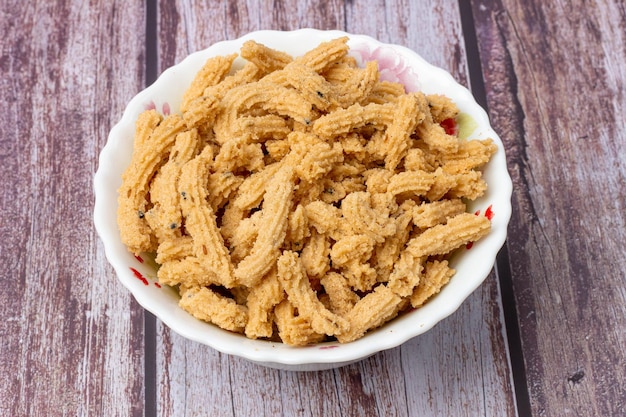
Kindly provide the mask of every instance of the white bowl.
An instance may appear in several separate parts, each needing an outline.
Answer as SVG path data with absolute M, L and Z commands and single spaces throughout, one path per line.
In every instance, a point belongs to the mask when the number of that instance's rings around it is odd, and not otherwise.
M 428 63 L 414 52 L 402 46 L 383 44 L 370 37 L 339 32 L 304 29 L 290 32 L 266 31 L 254 32 L 238 39 L 216 43 L 205 50 L 194 53 L 162 74 L 155 83 L 138 94 L 130 101 L 119 123 L 112 128 L 106 145 L 100 154 L 98 170 L 94 176 L 95 199 L 94 220 L 97 231 L 104 244 L 106 255 L 122 284 L 128 288 L 139 303 L 176 332 L 189 339 L 208 345 L 221 352 L 238 356 L 271 367 L 292 370 L 320 370 L 342 366 L 367 357 L 377 352 L 395 347 L 428 330 L 441 320 L 453 313 L 490 273 L 499 250 L 505 241 L 511 206 L 512 185 L 507 169 L 502 142 L 490 126 L 487 115 L 466 88 L 458 84 L 449 73 Z M 156 279 L 156 265 L 149 259 L 137 259 L 122 245 L 116 220 L 117 190 L 121 184 L 121 175 L 129 163 L 133 148 L 134 124 L 137 116 L 147 108 L 154 108 L 163 113 L 178 112 L 183 92 L 208 57 L 238 52 L 243 42 L 250 39 L 297 56 L 325 41 L 348 35 L 351 54 L 359 60 L 378 59 L 382 77 L 403 82 L 409 91 L 421 90 L 426 93 L 439 93 L 450 97 L 462 112 L 461 132 L 466 136 L 477 139 L 491 137 L 499 149 L 483 171 L 489 188 L 483 197 L 471 203 L 469 209 L 483 213 L 490 207 L 494 215 L 490 233 L 468 250 L 463 249 L 451 262 L 457 272 L 441 292 L 420 308 L 402 315 L 360 339 L 347 344 L 331 342 L 305 347 L 291 347 L 285 344 L 249 339 L 195 319 L 178 306 L 178 294 L 172 289 L 159 286 Z

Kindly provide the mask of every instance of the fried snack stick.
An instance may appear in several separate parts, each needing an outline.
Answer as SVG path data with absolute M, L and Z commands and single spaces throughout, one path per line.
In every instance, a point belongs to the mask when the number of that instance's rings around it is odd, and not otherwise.
M 281 84 L 289 86 L 293 88 L 314 106 L 321 110 L 326 111 L 334 105 L 336 106 L 335 95 L 333 88 L 327 80 L 312 68 L 304 64 L 300 61 L 296 61 L 286 67 L 281 74 L 277 74 L 272 77 L 278 79 L 284 77 Z
M 217 100 L 221 100 L 227 92 L 239 86 L 257 81 L 265 74 L 257 65 L 252 62 L 247 62 L 244 66 L 233 74 L 225 77 L 223 81 L 215 85 L 207 87 L 204 91 L 203 96 L 207 96 L 209 97 L 214 96 Z
M 422 123 L 418 124 L 417 128 L 415 129 L 418 137 L 432 150 L 440 152 L 456 152 L 458 148 L 459 139 L 455 136 L 446 133 L 443 127 L 433 121 L 431 114 L 428 111 L 425 118 Z
M 247 177 L 240 186 L 232 204 L 239 209 L 245 211 L 258 206 L 263 198 L 270 180 L 278 171 L 285 167 L 294 166 L 302 157 L 301 152 L 289 152 L 284 158 L 279 161 L 266 166 L 263 170 L 254 173 Z
M 285 297 L 283 289 L 278 279 L 276 270 L 274 267 L 262 280 L 259 284 L 252 288 L 247 298 L 248 316 L 248 321 L 245 328 L 245 332 L 246 336 L 253 339 L 262 338 L 268 338 L 272 336 L 273 332 L 272 324 L 273 324 L 272 314 L 275 306 L 279 304 Z
M 454 153 L 449 153 L 437 154 L 436 156 L 445 172 L 451 174 L 458 174 L 481 168 L 487 163 L 497 150 L 497 146 L 493 143 L 492 139 L 481 140 L 459 141 L 458 150 Z
M 238 86 L 226 92 L 220 104 L 223 111 L 217 117 L 214 128 L 217 142 L 222 144 L 232 138 L 232 128 L 235 124 L 237 119 L 253 108 L 259 108 L 269 113 L 287 117 L 307 125 L 311 122 L 313 116 L 311 104 L 293 89 L 261 80 L 257 83 L 251 83 Z
M 180 260 L 193 255 L 193 239 L 187 235 L 165 240 L 160 243 L 157 251 L 157 255 L 155 259 L 156 262 L 161 265 L 174 260 Z
M 432 202 L 441 200 L 451 188 L 455 186 L 456 180 L 454 176 L 446 174 L 441 167 L 438 167 L 433 173 L 434 180 L 430 189 L 425 195 L 426 199 Z
M 296 308 L 288 300 L 284 300 L 274 308 L 275 320 L 278 330 L 279 337 L 284 343 L 295 346 L 303 346 L 321 342 L 325 339 L 326 335 L 314 331 L 311 325 L 310 318 L 297 314 Z
M 370 266 L 367 262 L 371 256 L 374 246 L 374 242 L 368 235 L 360 234 L 345 236 L 336 242 L 332 247 L 330 254 L 333 266 L 341 271 L 351 287 L 359 291 L 367 291 L 371 289 L 377 280 L 376 270 Z
M 444 255 L 465 244 L 479 239 L 484 236 L 489 232 L 491 224 L 489 220 L 483 216 L 479 216 L 469 213 L 463 213 L 449 219 L 446 224 L 437 225 L 430 228 L 410 240 L 407 245 L 406 251 L 410 252 L 415 258 L 433 255 Z
M 191 102 L 204 95 L 204 91 L 209 87 L 216 85 L 223 80 L 230 70 L 233 62 L 238 54 L 232 54 L 227 56 L 218 56 L 209 58 L 194 78 L 191 84 L 185 92 L 183 96 L 180 109 L 182 113 L 186 112 Z
M 387 188 L 387 192 L 388 192 L 395 196 L 404 193 L 409 193 L 415 196 L 422 196 L 426 195 L 433 185 L 435 181 L 435 176 L 431 173 L 423 171 L 404 171 L 393 175 L 389 178 L 389 182 Z
M 408 240 L 411 230 L 410 223 L 414 217 L 412 211 L 403 211 L 400 213 L 396 214 L 395 220 L 397 233 L 389 237 L 383 242 L 375 246 L 370 263 L 372 267 L 376 270 L 378 282 L 385 282 L 389 280 L 389 276 L 395 263 Z
M 242 260 L 234 270 L 234 274 L 241 284 L 252 288 L 271 268 L 280 254 L 280 248 L 286 235 L 288 216 L 290 210 L 294 184 L 293 171 L 290 166 L 284 166 L 270 180 L 266 191 L 262 208 L 261 222 L 265 225 L 259 230 L 258 235 L 249 255 Z
M 194 99 L 188 103 L 183 113 L 183 118 L 186 124 L 191 128 L 197 128 L 203 132 L 208 131 L 218 115 L 220 102 L 218 97 L 211 95 L 206 96 L 202 96 Z
M 148 197 L 150 181 L 174 144 L 177 134 L 183 131 L 185 125 L 182 119 L 176 115 L 168 116 L 155 126 L 156 112 L 152 110 L 142 113 L 137 122 L 138 145 L 134 150 L 129 167 L 125 171 L 122 176 L 122 184 L 118 190 L 118 203 L 117 220 L 120 231 L 121 240 L 130 251 L 137 254 L 156 250 L 157 242 L 145 218 L 145 214 L 148 203 Z
M 377 193 L 386 193 L 388 188 L 389 181 L 394 174 L 394 172 L 388 170 L 383 168 L 373 168 L 364 172 L 363 174 L 366 179 L 366 190 L 372 194 Z
M 263 198 L 267 185 L 271 177 L 275 175 L 280 170 L 284 163 L 280 161 L 267 166 L 262 170 L 251 175 L 245 179 L 239 187 L 238 191 L 234 200 L 230 204 L 242 211 L 246 211 L 258 206 Z
M 137 149 L 143 146 L 150 138 L 154 130 L 163 120 L 163 116 L 153 109 L 154 110 L 147 110 L 139 114 L 138 118 L 135 124 L 135 130 L 133 148 Z
M 216 273 L 214 269 L 208 269 L 206 263 L 202 261 L 194 255 L 193 249 L 191 253 L 182 258 L 173 256 L 161 265 L 157 272 L 157 276 L 160 284 L 167 285 L 172 287 L 182 285 L 189 287 L 201 287 L 213 285 L 221 285 L 225 280 Z M 231 287 L 235 284 L 229 283 Z
M 428 102 L 428 106 L 434 122 L 439 123 L 447 119 L 453 119 L 457 117 L 459 113 L 459 110 L 455 104 L 451 100 L 451 99 L 445 96 L 436 94 L 432 94 L 425 96 Z
M 207 179 L 212 158 L 211 148 L 206 147 L 198 156 L 186 164 L 182 169 L 178 187 L 179 192 L 182 197 L 181 202 L 182 211 L 185 218 L 185 227 L 188 233 L 194 240 L 194 255 L 210 275 L 210 280 L 215 283 L 230 288 L 236 286 L 230 256 L 216 223 L 215 214 L 207 200 Z
M 367 156 L 365 149 L 365 145 L 367 144 L 367 140 L 361 135 L 356 133 L 348 133 L 348 134 L 335 138 L 341 145 L 344 151 L 347 156 L 355 158 L 358 162 L 362 163 L 366 160 Z
M 267 74 L 282 69 L 294 59 L 288 54 L 268 47 L 252 40 L 250 40 L 245 42 L 240 49 L 240 55 L 245 59 L 253 63 L 262 71 Z
M 180 203 L 180 195 L 177 190 L 177 185 L 181 172 L 182 166 L 194 157 L 198 150 L 199 137 L 196 128 L 178 134 L 174 145 L 170 153 L 168 162 L 163 165 L 156 175 L 150 188 L 150 197 L 153 207 L 146 214 L 146 219 L 159 242 L 175 238 L 181 236 L 182 215 Z
M 312 234 L 306 243 L 305 243 L 301 253 L 301 261 L 307 276 L 311 277 L 320 278 L 330 269 L 330 261 L 329 257 L 330 251 L 330 243 L 326 236 L 317 232 L 313 229 L 310 233 Z
M 304 156 L 295 167 L 295 172 L 298 177 L 307 182 L 312 182 L 320 180 L 323 177 L 337 164 L 342 162 L 344 158 L 343 151 L 340 144 L 336 143 L 332 146 L 325 142 L 320 142 L 307 149 L 302 149 Z
M 403 161 L 404 169 L 408 171 L 422 171 L 431 172 L 435 171 L 437 163 L 435 159 L 434 154 L 428 153 L 424 150 L 416 147 L 408 150 L 406 155 Z
M 323 73 L 332 65 L 340 60 L 347 55 L 349 48 L 347 44 L 348 40 L 348 37 L 341 37 L 330 41 L 321 43 L 320 45 L 304 54 L 304 55 L 296 59 L 296 61 L 311 68 L 318 73 Z
M 332 112 L 317 119 L 313 124 L 313 132 L 321 137 L 325 139 L 331 139 L 335 137 L 345 135 L 352 131 L 363 127 L 367 125 L 380 129 L 384 128 L 393 122 L 395 109 L 393 105 L 389 104 L 377 105 L 379 104 L 369 104 L 363 107 L 359 104 L 355 104 L 345 109 L 339 109 Z
M 289 213 L 287 233 L 286 235 L 285 242 L 289 242 L 291 246 L 290 250 L 298 251 L 302 250 L 306 240 L 311 234 L 311 230 L 308 225 L 304 207 L 302 204 L 298 204 L 294 210 Z
M 347 233 L 353 234 L 351 227 L 347 222 L 342 221 L 341 209 L 318 200 L 308 203 L 305 207 L 305 214 L 309 225 L 317 230 L 318 233 L 328 235 L 334 240 L 338 240 Z
M 388 81 L 378 81 L 372 88 L 369 94 L 361 100 L 360 104 L 364 106 L 371 103 L 380 104 L 394 102 L 399 97 L 405 94 L 405 88 L 402 84 Z
M 450 279 L 454 274 L 455 270 L 449 267 L 447 261 L 434 261 L 426 263 L 424 275 L 418 286 L 414 290 L 410 298 L 412 307 L 417 308 L 424 304 L 430 297 L 439 292 L 444 285 L 448 283 Z
M 346 320 L 328 310 L 317 297 L 316 293 L 312 290 L 300 259 L 297 254 L 291 251 L 284 251 L 282 255 L 278 258 L 278 277 L 287 295 L 289 302 L 297 309 L 300 316 L 309 321 L 314 332 L 329 335 L 338 335 L 346 331 L 349 325 Z
M 469 200 L 474 200 L 482 196 L 487 189 L 487 185 L 482 176 L 482 172 L 473 170 L 460 174 L 453 174 L 454 184 L 447 193 L 447 197 L 452 198 L 465 198 Z
M 386 140 L 387 148 L 384 152 L 385 156 L 385 167 L 390 170 L 394 171 L 406 154 L 411 145 L 411 135 L 418 124 L 423 122 L 426 117 L 425 113 L 428 113 L 428 105 L 423 94 L 419 93 L 400 96 L 394 104 L 396 105 L 393 121 L 388 127 L 386 134 Z
M 413 224 L 419 228 L 426 229 L 446 222 L 450 218 L 456 216 L 465 212 L 466 206 L 464 202 L 460 199 L 448 199 L 450 200 L 445 200 L 429 202 L 424 202 L 417 206 L 413 207 L 412 211 L 411 211 Z
M 204 287 L 198 288 L 190 288 L 183 292 L 179 304 L 183 309 L 198 319 L 215 324 L 224 329 L 239 333 L 243 333 L 248 319 L 248 313 L 246 307 L 237 304 L 234 300 L 220 295 L 208 288 Z
M 257 211 L 249 217 L 244 218 L 239 222 L 230 239 L 229 245 L 232 262 L 236 264 L 249 255 L 251 250 L 258 235 L 262 211 Z
M 349 323 L 349 327 L 347 331 L 337 335 L 337 340 L 341 343 L 347 343 L 355 340 L 361 337 L 369 330 L 377 328 L 397 315 L 403 304 L 403 299 L 397 295 L 391 290 L 383 285 L 379 285 L 374 291 L 361 298 L 348 313 L 344 316 Z
M 330 272 L 321 278 L 321 284 L 329 298 L 330 305 L 330 309 L 332 312 L 341 316 L 345 316 L 354 306 L 358 302 L 360 298 L 351 288 L 347 279 L 341 274 L 334 272 Z
M 222 236 L 225 241 L 229 241 L 234 235 L 235 231 L 242 220 L 248 216 L 248 211 L 239 208 L 233 204 L 233 200 L 237 194 L 236 190 L 234 195 L 230 197 L 230 200 L 224 207 L 223 213 L 220 220 L 221 220 L 220 231 Z
M 369 96 L 369 95 L 378 82 L 379 76 L 377 61 L 366 62 L 365 68 L 359 68 L 354 65 L 334 65 L 328 71 L 324 73 L 324 77 L 328 80 L 333 89 L 333 97 L 336 105 L 342 108 L 346 108 L 355 103 L 359 103 Z
M 243 182 L 243 178 L 234 174 L 229 171 L 224 172 L 217 172 L 210 174 L 208 184 L 208 200 L 214 212 L 216 212 L 228 202 L 229 196 L 235 192 L 239 185 Z
M 237 119 L 232 129 L 233 136 L 238 138 L 243 142 L 258 142 L 265 141 L 269 139 L 286 139 L 291 130 L 287 124 L 286 120 L 282 117 L 275 115 L 270 114 L 261 116 L 242 116 Z
M 350 225 L 353 230 L 366 235 L 375 242 L 380 243 L 386 238 L 396 233 L 396 224 L 389 218 L 388 213 L 380 213 L 372 207 L 371 194 L 367 192 L 354 192 L 347 195 L 342 201 L 341 210 L 343 218 Z
M 220 148 L 215 158 L 212 168 L 213 172 L 226 173 L 238 173 L 242 167 L 247 171 L 255 172 L 263 169 L 265 165 L 263 161 L 263 152 L 260 143 L 250 143 L 240 136 L 224 143 Z
M 481 171 L 477 171 L 471 170 L 467 172 L 458 174 L 446 174 L 440 166 L 433 174 L 434 181 L 430 190 L 424 195 L 431 201 L 437 201 L 444 197 L 453 199 L 458 198 L 466 198 L 470 200 L 474 200 L 483 195 L 487 188 L 486 182 L 482 179 L 482 175 Z
M 389 277 L 387 287 L 397 295 L 401 297 L 407 297 L 411 295 L 415 287 L 419 284 L 424 262 L 427 257 L 416 257 L 409 251 L 402 251 L 398 260 L 394 263 L 393 270 Z

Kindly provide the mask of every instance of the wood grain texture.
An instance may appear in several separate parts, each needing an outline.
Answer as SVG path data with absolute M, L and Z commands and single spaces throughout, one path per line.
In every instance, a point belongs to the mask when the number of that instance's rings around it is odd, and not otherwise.
M 93 199 L 92 177 L 97 165 L 97 156 L 113 123 L 119 118 L 127 100 L 142 86 L 144 29 L 142 4 L 110 3 L 90 6 L 81 1 L 21 2 L 4 1 L 0 7 L 1 30 L 0 49 L 0 103 L 0 177 L 6 185 L 0 199 L 2 212 L 1 233 L 0 343 L 0 416 L 120 415 L 140 416 L 143 412 L 142 395 L 143 313 L 117 281 L 96 238 L 92 218 Z
M 405 416 L 514 416 L 516 412 L 510 377 L 497 279 L 492 274 L 457 312 L 426 334 L 401 346 L 344 368 L 314 373 L 285 372 L 264 368 L 241 359 L 223 355 L 209 348 L 183 339 L 158 323 L 157 367 L 159 416 L 173 415 L 270 416 L 386 416 L 390 415 Z M 191 52 L 202 49 L 219 40 L 236 38 L 250 31 L 261 29 L 296 29 L 302 27 L 346 30 L 376 37 L 382 41 L 402 44 L 417 51 L 430 61 L 451 71 L 461 83 L 468 85 L 468 79 L 458 4 L 450 0 L 434 7 L 427 2 L 306 1 L 259 2 L 256 6 L 243 1 L 195 3 L 159 2 L 159 72 L 180 61 Z
M 450 72 L 464 85 L 469 84 L 466 48 L 458 2 L 332 0 L 322 1 L 82 2 L 71 0 L 24 2 L 0 1 L 0 105 L 0 177 L 7 184 L 0 196 L 0 255 L 4 266 L 0 274 L 0 416 L 51 415 L 145 415 L 296 416 L 514 416 L 518 413 L 514 397 L 499 282 L 494 274 L 451 316 L 423 336 L 342 369 L 308 373 L 286 372 L 265 368 L 185 340 L 157 322 L 156 343 L 144 328 L 144 312 L 115 278 L 92 226 L 92 177 L 97 168 L 97 156 L 112 125 L 118 121 L 128 100 L 144 87 L 148 73 L 155 74 L 214 42 L 260 29 L 341 29 L 409 47 Z M 511 359 L 525 371 L 527 385 L 515 388 L 530 395 L 529 411 L 519 407 L 519 415 L 546 416 L 583 415 L 626 416 L 626 280 L 623 244 L 626 239 L 626 131 L 623 127 L 626 110 L 626 9 L 620 0 L 553 2 L 510 0 L 472 0 L 472 8 L 491 120 L 503 139 L 515 188 L 508 246 L 511 277 L 523 357 Z M 144 359 L 156 367 L 156 382 L 144 370 Z M 146 22 L 146 7 L 158 7 L 155 20 Z
M 554 2 L 474 1 L 473 8 L 477 23 L 479 44 L 491 117 L 507 146 L 509 166 L 514 182 L 513 214 L 508 248 L 532 413 L 537 416 L 591 415 L 626 416 L 626 317 L 624 313 L 626 272 L 623 244 L 626 239 L 626 132 L 623 127 L 626 104 L 624 89 L 626 53 L 626 10 L 622 1 L 574 2 L 560 3 Z

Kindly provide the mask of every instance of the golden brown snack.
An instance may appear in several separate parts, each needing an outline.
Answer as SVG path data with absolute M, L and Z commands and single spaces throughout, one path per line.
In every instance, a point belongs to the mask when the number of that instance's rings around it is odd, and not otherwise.
M 445 96 L 437 94 L 431 94 L 426 97 L 432 118 L 435 123 L 439 123 L 447 119 L 453 119 L 457 117 L 459 113 L 457 106 L 451 101 L 451 99 Z
M 355 305 L 345 316 L 349 323 L 349 330 L 337 336 L 337 340 L 342 343 L 346 343 L 357 339 L 363 336 L 366 331 L 377 328 L 398 314 L 400 308 L 404 300 L 384 285 L 379 285 L 370 293 L 357 302 Z
M 138 254 L 142 252 L 156 251 L 158 244 L 157 240 L 147 222 L 145 214 L 149 206 L 148 196 L 151 180 L 162 163 L 166 160 L 178 134 L 186 127 L 180 116 L 174 115 L 165 118 L 155 125 L 157 117 L 154 111 L 149 111 L 140 116 L 137 122 L 137 143 L 129 166 L 125 171 L 122 177 L 122 184 L 118 191 L 118 207 L 117 218 L 122 241 L 133 253 Z
M 330 307 L 331 311 L 341 316 L 344 316 L 351 311 L 355 304 L 359 301 L 359 297 L 352 289 L 347 279 L 339 273 L 334 272 L 330 272 L 321 279 L 321 284 L 324 288 L 325 292 L 329 297 Z
M 298 62 L 311 68 L 318 73 L 326 71 L 329 67 L 337 62 L 347 55 L 349 48 L 347 44 L 348 38 L 346 37 L 342 37 L 326 42 L 321 43 L 319 46 L 306 53 L 301 57 L 297 59 Z
M 245 333 L 247 337 L 255 339 L 260 338 L 268 338 L 272 336 L 273 332 L 273 320 L 272 318 L 275 306 L 279 304 L 285 297 L 283 289 L 278 279 L 276 268 L 274 268 L 264 277 L 260 284 L 252 288 L 247 298 L 248 314 L 248 321 L 245 327 Z
M 254 339 L 280 340 L 290 345 L 305 345 L 335 339 L 344 344 L 391 320 L 411 306 L 417 308 L 442 289 L 454 273 L 445 261 L 451 252 L 489 233 L 490 220 L 466 212 L 466 201 L 483 196 L 487 186 L 480 171 L 498 149 L 491 140 L 466 140 L 456 137 L 454 125 L 459 110 L 448 97 L 405 92 L 403 85 L 380 80 L 377 62 L 367 62 L 361 69 L 349 52 L 347 37 L 328 41 L 297 58 L 252 41 L 245 42 L 239 54 L 208 59 L 183 96 L 180 113 L 165 117 L 147 110 L 137 120 L 133 155 L 119 191 L 118 223 L 122 240 L 132 252 L 155 251 L 159 282 L 179 291 L 181 307 L 197 318 Z
M 449 219 L 446 224 L 439 224 L 428 229 L 412 239 L 408 242 L 406 250 L 410 252 L 416 258 L 424 256 L 437 255 L 444 255 L 472 241 L 475 241 L 486 235 L 490 229 L 490 221 L 485 217 L 467 213 L 463 213 Z
M 280 253 L 280 248 L 283 243 L 287 229 L 289 211 L 291 210 L 291 200 L 293 192 L 293 172 L 291 167 L 284 167 L 275 174 L 273 178 L 269 181 L 268 188 L 265 194 L 262 210 L 261 221 L 264 225 L 259 231 L 249 255 L 240 261 L 233 273 L 239 282 L 249 287 L 253 287 L 271 268 L 275 263 Z
M 288 54 L 268 47 L 252 40 L 250 40 L 243 43 L 240 51 L 241 57 L 253 63 L 264 72 L 268 74 L 283 68 L 292 61 L 292 57 Z
M 227 75 L 231 68 L 233 62 L 238 54 L 232 54 L 227 56 L 218 56 L 209 58 L 201 69 L 196 75 L 190 86 L 184 93 L 181 105 L 181 110 L 183 113 L 187 111 L 191 102 L 203 96 L 206 89 L 219 83 Z
M 328 335 L 338 335 L 348 329 L 348 322 L 343 318 L 329 311 L 321 302 L 311 287 L 299 257 L 296 253 L 290 251 L 286 251 L 278 258 L 278 277 L 287 295 L 289 302 L 298 310 L 298 314 L 310 322 L 311 329 L 317 333 Z
M 181 237 L 182 213 L 179 194 L 177 188 L 182 166 L 194 157 L 198 151 L 199 137 L 196 129 L 191 129 L 177 135 L 176 141 L 170 153 L 168 162 L 163 165 L 154 178 L 150 190 L 150 199 L 153 207 L 145 213 L 145 217 L 159 242 Z
M 320 342 L 324 340 L 327 335 L 315 332 L 312 327 L 310 319 L 301 315 L 297 314 L 297 309 L 293 306 L 289 300 L 285 300 L 275 307 L 275 319 L 280 339 L 285 343 L 296 346 L 303 346 Z
M 207 179 L 212 156 L 212 148 L 206 147 L 198 156 L 183 166 L 178 186 L 178 191 L 181 196 L 181 205 L 185 221 L 185 228 L 188 234 L 194 239 L 194 253 L 195 257 L 209 275 L 211 282 L 230 288 L 236 285 L 228 249 L 225 246 L 223 238 L 216 223 L 215 213 L 208 201 Z
M 412 210 L 413 223 L 420 229 L 426 229 L 441 224 L 446 223 L 449 218 L 465 212 L 466 206 L 461 199 L 451 199 L 447 200 L 430 202 L 424 202 L 418 206 L 415 206 Z
M 326 236 L 317 232 L 313 229 L 309 238 L 304 245 L 301 252 L 301 261 L 307 275 L 310 279 L 313 278 L 320 279 L 330 268 L 330 260 L 329 255 L 331 251 L 330 248 L 330 241 Z
M 384 152 L 385 156 L 385 167 L 390 170 L 395 170 L 411 146 L 411 135 L 417 126 L 425 119 L 428 112 L 427 104 L 423 94 L 417 93 L 400 96 L 396 101 L 393 120 L 386 132 L 386 142 L 387 148 Z
M 180 300 L 180 306 L 198 319 L 213 323 L 224 329 L 240 333 L 244 331 L 248 318 L 247 308 L 238 304 L 233 300 L 220 295 L 205 286 L 200 288 L 192 288 L 185 291 Z
M 410 297 L 411 305 L 415 308 L 419 307 L 432 296 L 438 293 L 441 289 L 450 279 L 454 275 L 455 271 L 449 267 L 447 261 L 433 261 L 426 264 L 423 278 Z

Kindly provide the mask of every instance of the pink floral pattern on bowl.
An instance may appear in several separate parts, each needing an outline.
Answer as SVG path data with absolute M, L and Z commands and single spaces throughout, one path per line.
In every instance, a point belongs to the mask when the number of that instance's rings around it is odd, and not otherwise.
M 402 56 L 397 53 L 393 48 L 386 46 L 374 46 L 363 43 L 351 45 L 351 55 L 355 57 L 359 65 L 362 66 L 367 62 L 372 61 L 377 61 L 380 74 L 380 80 L 384 81 L 397 82 L 403 84 L 406 92 L 415 92 L 420 90 L 419 77 L 417 73 L 410 67 Z
M 169 115 L 171 113 L 171 109 L 169 103 L 165 102 L 164 102 L 161 107 L 161 113 L 165 116 Z M 147 110 L 158 110 L 157 106 L 154 101 L 150 101 L 150 102 L 144 105 L 144 109 Z

